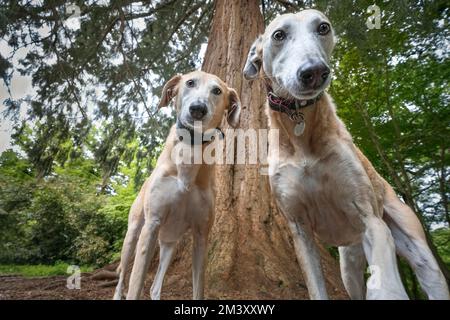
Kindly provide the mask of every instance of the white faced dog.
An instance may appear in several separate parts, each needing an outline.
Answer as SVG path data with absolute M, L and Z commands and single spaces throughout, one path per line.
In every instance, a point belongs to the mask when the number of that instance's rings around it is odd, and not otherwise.
M 414 270 L 423 289 L 430 299 L 449 299 L 449 293 L 445 279 L 428 245 L 421 225 L 413 211 L 398 199 L 393 189 L 375 170 L 369 161 L 354 144 L 348 131 L 336 114 L 334 105 L 329 95 L 324 91 L 331 81 L 329 61 L 334 45 L 334 33 L 330 22 L 324 14 L 315 10 L 306 10 L 299 13 L 282 15 L 274 20 L 252 46 L 244 70 L 244 76 L 248 79 L 262 78 L 265 82 L 268 90 L 267 112 L 270 128 L 279 130 L 279 140 L 269 139 L 269 171 L 271 188 L 281 211 L 287 220 L 293 239 L 298 260 L 305 276 L 310 297 L 314 299 L 328 299 L 318 251 L 313 238 L 313 233 L 326 243 L 339 247 L 341 272 L 344 284 L 351 299 L 408 299 L 401 281 L 396 260 L 396 252 L 407 259 Z M 364 276 L 367 261 L 372 271 L 370 284 L 365 289 Z M 276 153 L 273 148 L 279 143 Z
M 240 101 L 236 91 L 228 86 L 216 76 L 211 74 L 197 71 L 188 74 L 175 76 L 164 86 L 160 107 L 166 107 L 173 98 L 177 113 L 177 123 L 172 127 L 164 148 L 151 175 L 144 184 L 129 213 L 128 229 L 123 246 L 121 256 L 119 281 L 113 299 L 121 299 L 127 269 L 135 251 L 135 258 L 130 280 L 127 299 L 136 299 L 140 297 L 147 271 L 158 241 L 160 246 L 160 257 L 159 266 L 150 293 L 152 299 L 159 299 L 164 277 L 174 254 L 177 242 L 189 228 L 193 232 L 193 299 L 202 299 L 204 295 L 204 279 L 208 236 L 214 219 L 214 165 L 179 162 L 173 158 L 173 150 L 183 144 L 185 148 L 196 148 L 194 139 L 186 138 L 180 139 L 180 128 L 193 134 L 199 127 L 193 123 L 201 122 L 201 134 L 220 125 L 225 114 L 230 125 L 234 127 L 239 122 Z M 197 147 L 204 148 L 209 141 L 202 141 Z

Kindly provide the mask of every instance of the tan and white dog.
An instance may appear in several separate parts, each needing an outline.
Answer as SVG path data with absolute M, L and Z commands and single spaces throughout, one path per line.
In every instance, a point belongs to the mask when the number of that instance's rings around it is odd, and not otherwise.
M 189 138 L 180 140 L 180 130 L 192 134 L 200 128 L 196 123 L 201 122 L 200 138 L 207 131 L 219 127 L 223 117 L 227 113 L 227 122 L 235 128 L 239 120 L 240 101 L 236 91 L 228 86 L 216 76 L 211 74 L 197 71 L 188 74 L 175 76 L 164 86 L 159 107 L 166 107 L 174 97 L 177 114 L 177 123 L 171 129 L 164 148 L 150 177 L 146 180 L 130 210 L 128 228 L 122 249 L 120 265 L 118 269 L 120 273 L 114 299 L 121 299 L 124 281 L 128 266 L 135 251 L 135 258 L 130 280 L 127 299 L 136 299 L 140 298 L 149 264 L 154 254 L 157 241 L 159 238 L 160 252 L 159 266 L 150 293 L 152 299 L 159 299 L 164 277 L 175 251 L 177 242 L 189 228 L 193 232 L 193 299 L 202 299 L 204 295 L 204 283 L 205 265 L 208 235 L 214 219 L 214 165 L 181 162 L 173 151 L 180 146 L 189 150 L 196 148 L 203 149 L 207 141 L 197 143 Z M 185 132 L 181 136 L 186 137 Z
M 331 81 L 329 61 L 335 42 L 334 32 L 329 21 L 325 15 L 315 10 L 305 10 L 295 14 L 287 14 L 277 17 L 254 43 L 249 53 L 243 75 L 248 79 L 263 78 L 268 88 L 268 104 L 267 111 L 270 128 L 279 130 L 279 140 L 269 140 L 269 171 L 271 188 L 281 211 L 287 220 L 293 239 L 298 260 L 305 276 L 310 297 L 314 299 L 328 299 L 325 283 L 313 234 L 329 244 L 339 246 L 341 273 L 345 287 L 352 299 L 408 299 L 401 281 L 396 260 L 396 252 L 407 259 L 416 273 L 422 287 L 430 299 L 449 299 L 449 293 L 445 279 L 428 245 L 421 225 L 413 211 L 398 199 L 393 189 L 376 171 L 368 160 L 354 144 L 348 131 L 336 114 L 334 105 L 329 95 L 324 91 Z M 366 260 L 372 271 L 366 290 L 364 280 Z

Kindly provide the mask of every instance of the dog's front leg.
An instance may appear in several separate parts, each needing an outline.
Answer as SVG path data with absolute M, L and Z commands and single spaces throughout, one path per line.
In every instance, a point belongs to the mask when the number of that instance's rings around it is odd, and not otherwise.
M 366 260 L 362 244 L 358 243 L 357 244 L 339 247 L 339 257 L 341 276 L 345 288 L 347 292 L 352 300 L 364 300 L 366 291 L 365 284 L 364 275 L 366 264 Z
M 149 264 L 154 254 L 160 226 L 160 221 L 155 219 L 151 220 L 146 221 L 142 229 L 137 246 L 135 255 L 135 259 L 130 278 L 129 291 L 128 289 L 127 300 L 134 300 L 139 299 L 143 288 L 145 279 L 149 266 Z
M 163 284 L 165 275 L 169 267 L 175 252 L 177 242 L 166 242 L 160 241 L 160 259 L 158 269 L 153 283 L 150 291 L 150 295 L 152 300 L 160 300 L 162 286 Z
M 316 300 L 327 300 L 328 298 L 323 274 L 320 261 L 320 256 L 311 230 L 306 226 L 302 225 L 297 221 L 288 221 L 288 225 L 293 237 L 296 255 L 304 276 L 308 290 L 310 298 Z
M 205 267 L 206 263 L 207 249 L 207 243 L 209 230 L 193 230 L 193 252 L 192 263 L 193 285 L 193 300 L 203 300 L 204 298 Z
M 269 162 L 270 182 L 271 188 L 275 196 L 279 208 L 286 220 L 293 238 L 296 256 L 302 270 L 310 298 L 317 300 L 327 300 L 328 298 L 323 272 L 322 271 L 318 249 L 314 240 L 313 231 L 309 224 L 305 224 L 301 216 L 306 209 L 299 201 L 299 195 L 298 190 L 302 187 L 297 182 L 302 180 L 298 174 L 299 168 L 294 165 L 283 165 L 274 158 Z

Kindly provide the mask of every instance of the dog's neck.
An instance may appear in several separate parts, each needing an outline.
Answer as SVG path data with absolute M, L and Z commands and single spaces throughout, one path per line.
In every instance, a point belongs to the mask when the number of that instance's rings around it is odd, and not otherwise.
M 267 97 L 268 102 L 270 108 L 274 111 L 285 113 L 294 121 L 296 120 L 296 116 L 302 109 L 314 104 L 322 98 L 324 91 L 320 92 L 316 97 L 309 99 L 305 99 L 301 100 L 294 98 L 286 98 L 280 97 L 275 94 L 273 89 L 270 84 L 266 83 Z
M 193 185 L 197 185 L 203 187 L 209 184 L 214 172 L 214 166 L 209 164 L 204 163 L 203 154 L 204 148 L 209 144 L 191 144 L 190 141 L 181 141 L 177 132 L 176 124 L 172 128 L 166 143 L 165 151 L 165 158 L 169 157 L 168 162 L 171 166 L 168 170 L 169 174 L 177 177 L 180 190 L 189 191 Z M 181 154 L 176 152 L 180 151 L 188 153 L 183 164 L 180 158 L 176 158 Z
M 218 127 L 208 130 L 204 133 L 199 133 L 194 130 L 194 128 L 185 126 L 178 118 L 176 124 L 177 131 L 184 131 L 185 136 L 179 132 L 179 140 L 182 141 L 186 138 L 191 140 L 187 142 L 191 144 L 191 146 L 203 144 L 207 144 L 211 142 L 219 135 L 220 139 L 224 137 L 223 131 Z
M 279 129 L 280 143 L 286 143 L 293 153 L 300 148 L 305 151 L 314 152 L 318 151 L 321 147 L 329 142 L 330 137 L 334 137 L 341 134 L 346 130 L 342 123 L 338 118 L 336 114 L 334 105 L 331 100 L 330 96 L 324 92 L 320 97 L 299 110 L 302 115 L 304 123 L 304 130 L 299 135 L 295 128 L 299 122 L 292 119 L 287 113 L 276 111 L 268 106 L 267 111 L 269 119 L 269 124 L 271 129 Z

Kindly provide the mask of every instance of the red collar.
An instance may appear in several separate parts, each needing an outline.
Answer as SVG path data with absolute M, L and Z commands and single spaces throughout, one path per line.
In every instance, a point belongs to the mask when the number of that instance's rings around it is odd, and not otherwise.
M 282 112 L 288 114 L 291 118 L 292 112 L 298 112 L 298 110 L 304 108 L 313 104 L 320 100 L 323 96 L 323 92 L 322 92 L 314 98 L 306 100 L 290 99 L 286 99 L 279 97 L 273 93 L 272 87 L 270 85 L 266 85 L 267 91 L 267 98 L 271 109 L 278 112 Z
M 294 99 L 290 100 L 278 97 L 272 92 L 268 92 L 267 96 L 269 103 L 270 108 L 275 111 L 281 112 L 285 112 L 287 110 L 298 111 L 296 110 L 301 109 L 311 105 L 318 101 L 323 95 L 323 91 L 316 97 L 312 99 L 304 100 L 300 100 Z

